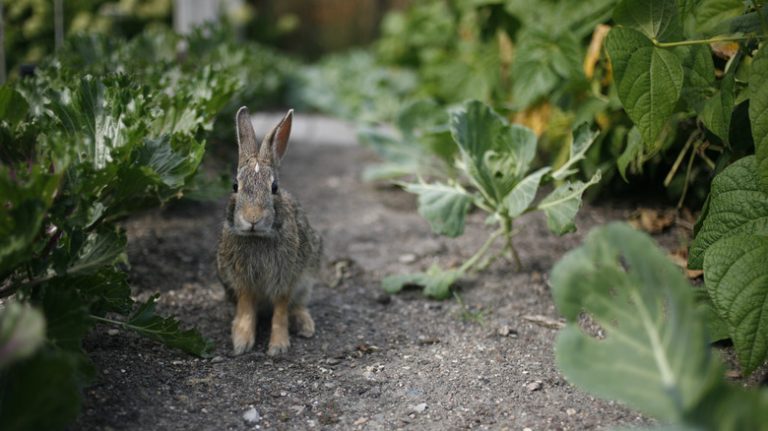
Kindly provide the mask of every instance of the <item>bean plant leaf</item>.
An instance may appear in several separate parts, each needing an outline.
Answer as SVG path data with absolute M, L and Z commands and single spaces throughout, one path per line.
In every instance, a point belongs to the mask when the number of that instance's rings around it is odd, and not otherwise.
M 727 237 L 713 244 L 706 252 L 704 260 L 704 276 L 707 289 L 719 313 L 729 325 L 731 335 L 743 372 L 747 375 L 764 363 L 768 354 L 768 272 L 764 270 L 768 257 L 768 228 L 759 234 L 755 232 L 744 233 Z
M 12 300 L 0 310 L 0 370 L 15 362 L 29 357 L 41 346 L 45 339 L 45 319 L 40 311 L 26 304 L 22 304 Z
M 684 81 L 680 99 L 686 104 L 688 109 L 694 112 L 701 112 L 705 102 L 712 95 L 716 77 L 714 65 L 710 48 L 707 45 L 678 46 L 672 51 L 679 57 L 684 73 Z
M 633 127 L 627 135 L 627 143 L 626 147 L 622 153 L 617 159 L 617 167 L 620 174 L 625 181 L 627 181 L 626 172 L 627 168 L 643 151 L 643 142 L 637 127 Z
M 757 167 L 764 191 L 768 192 L 768 84 L 768 50 L 764 45 L 758 52 L 752 63 L 749 80 L 749 94 L 750 98 L 749 107 L 749 115 L 752 127 L 752 132 L 754 139 Z
M 551 271 L 551 282 L 554 302 L 569 323 L 558 336 L 555 348 L 556 362 L 569 381 L 601 397 L 619 400 L 663 421 L 679 421 L 702 400 L 721 375 L 721 368 L 709 351 L 707 334 L 694 305 L 692 289 L 679 270 L 648 236 L 620 222 L 593 229 L 582 246 L 566 254 Z M 605 338 L 599 339 L 584 332 L 579 326 L 584 313 L 603 330 Z
M 539 187 L 542 177 L 548 173 L 552 169 L 548 167 L 544 167 L 527 176 L 515 186 L 509 194 L 504 198 L 504 205 L 508 213 L 509 217 L 513 218 L 518 216 L 528 209 L 535 197 Z
M 443 270 L 437 264 L 433 264 L 427 271 L 418 273 L 386 276 L 382 281 L 382 288 L 389 293 L 395 293 L 400 292 L 404 287 L 411 286 L 422 286 L 424 295 L 436 299 L 448 299 L 451 295 L 451 286 L 464 274 L 457 270 Z
M 546 214 L 548 228 L 555 234 L 562 235 L 576 230 L 574 219 L 581 204 L 582 195 L 587 188 L 597 183 L 601 178 L 601 174 L 598 170 L 593 177 L 587 182 L 578 181 L 568 182 L 558 187 L 546 197 L 537 205 L 537 209 L 542 211 Z
M 651 42 L 638 32 L 627 28 L 614 28 L 607 37 L 606 46 L 615 70 L 619 97 L 629 116 L 640 131 L 646 146 L 652 146 L 668 119 L 674 111 L 682 90 L 684 74 L 682 65 L 678 57 L 670 51 L 653 46 Z
M 703 269 L 706 250 L 721 239 L 743 233 L 753 233 L 768 230 L 768 193 L 760 185 L 755 156 L 749 156 L 738 160 L 729 166 L 714 178 L 704 219 L 690 247 L 688 265 L 689 269 Z
M 739 16 L 745 11 L 744 0 L 701 0 L 694 10 L 697 26 L 697 30 L 701 32 L 707 32 L 718 26 L 722 23 Z
M 630 0 L 621 0 L 614 10 L 613 18 L 619 24 L 639 31 L 649 38 L 660 41 L 675 40 L 682 36 L 680 18 L 678 14 L 676 2 L 665 0 L 648 0 L 644 1 Z
M 726 74 L 721 81 L 719 90 L 710 98 L 706 101 L 701 114 L 701 119 L 704 125 L 724 142 L 728 143 L 729 139 L 730 124 L 735 100 L 734 86 L 735 82 L 734 78 L 735 74 L 733 67 Z
M 181 330 L 179 321 L 171 317 L 164 318 L 155 314 L 156 302 L 159 295 L 154 295 L 142 304 L 138 308 L 123 325 L 126 328 L 135 331 L 144 336 L 161 342 L 166 345 L 197 356 L 206 357 L 212 348 L 211 342 L 207 340 L 196 330 Z
M 458 186 L 452 186 L 440 183 L 432 184 L 414 183 L 405 185 L 405 190 L 418 195 L 418 212 L 429 222 L 433 232 L 451 237 L 456 237 L 463 234 L 466 215 L 474 198 Z

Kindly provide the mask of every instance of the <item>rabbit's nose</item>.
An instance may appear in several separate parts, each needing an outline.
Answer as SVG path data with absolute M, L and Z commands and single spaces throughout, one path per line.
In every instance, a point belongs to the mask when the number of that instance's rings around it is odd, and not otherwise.
M 244 231 L 258 231 L 268 229 L 271 222 L 269 217 L 265 215 L 261 215 L 257 217 L 247 217 L 241 214 L 238 218 L 240 229 Z

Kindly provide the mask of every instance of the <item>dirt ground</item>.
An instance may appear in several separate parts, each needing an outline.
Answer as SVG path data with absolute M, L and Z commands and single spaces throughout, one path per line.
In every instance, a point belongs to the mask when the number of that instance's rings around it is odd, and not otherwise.
M 412 195 L 360 181 L 361 168 L 375 159 L 367 150 L 351 145 L 308 145 L 293 141 L 283 165 L 281 184 L 301 200 L 312 222 L 325 238 L 329 285 L 316 288 L 310 306 L 318 329 L 314 339 L 293 339 L 288 355 L 274 360 L 265 355 L 269 325 L 262 319 L 254 352 L 231 358 L 229 332 L 233 310 L 215 276 L 214 255 L 225 203 L 185 203 L 139 216 L 127 222 L 132 282 L 140 299 L 161 291 L 160 312 L 177 316 L 187 325 L 196 327 L 216 344 L 212 358 L 197 359 L 126 332 L 100 328 L 87 338 L 85 346 L 100 373 L 97 383 L 86 390 L 83 411 L 75 429 L 156 430 L 329 429 L 384 429 L 451 430 L 455 429 L 582 430 L 648 423 L 637 413 L 616 404 L 596 399 L 569 385 L 553 364 L 553 343 L 558 330 L 529 321 L 527 315 L 558 319 L 547 285 L 547 273 L 564 252 L 578 245 L 588 229 L 613 219 L 626 219 L 632 209 L 589 205 L 579 213 L 577 233 L 558 238 L 548 233 L 543 216 L 531 214 L 520 220 L 518 242 L 524 269 L 516 273 L 510 265 L 499 261 L 481 275 L 461 280 L 459 291 L 462 301 L 431 301 L 414 290 L 390 297 L 378 285 L 384 275 L 424 269 L 435 260 L 448 267 L 471 255 L 487 236 L 482 214 L 471 214 L 466 234 L 457 240 L 435 236 L 416 211 Z M 675 248 L 679 240 L 674 231 L 658 238 L 668 248 Z

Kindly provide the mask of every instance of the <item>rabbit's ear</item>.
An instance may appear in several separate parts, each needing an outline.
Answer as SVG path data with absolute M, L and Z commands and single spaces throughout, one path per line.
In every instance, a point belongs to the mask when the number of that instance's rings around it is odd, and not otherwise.
M 236 124 L 239 152 L 239 164 L 241 165 L 250 158 L 257 156 L 259 150 L 259 146 L 247 107 L 243 106 L 238 111 L 236 115 Z
M 263 154 L 277 166 L 285 153 L 287 148 L 292 125 L 293 109 L 291 109 L 265 138 L 260 151 L 265 152 L 269 154 Z

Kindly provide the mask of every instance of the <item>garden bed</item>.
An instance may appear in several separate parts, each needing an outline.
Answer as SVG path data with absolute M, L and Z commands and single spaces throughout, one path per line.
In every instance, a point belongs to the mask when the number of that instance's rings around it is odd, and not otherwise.
M 185 324 L 196 327 L 216 344 L 212 358 L 196 359 L 129 333 L 100 327 L 86 338 L 85 346 L 100 373 L 96 384 L 86 389 L 84 410 L 74 429 L 250 429 L 359 428 L 370 429 L 456 429 L 460 428 L 521 429 L 590 429 L 646 423 L 640 415 L 614 403 L 598 400 L 570 386 L 554 366 L 553 346 L 558 318 L 547 284 L 547 272 L 566 251 L 578 245 L 589 228 L 616 219 L 626 219 L 634 208 L 585 205 L 577 218 L 578 232 L 561 238 L 548 233 L 543 215 L 528 214 L 519 221 L 519 248 L 524 270 L 515 273 L 511 264 L 499 261 L 480 275 L 459 282 L 461 301 L 431 301 L 414 290 L 390 297 L 379 286 L 384 275 L 424 269 L 436 259 L 446 268 L 469 257 L 488 236 L 480 213 L 470 215 L 466 235 L 454 240 L 434 235 L 416 211 L 413 195 L 360 181 L 363 165 L 375 160 L 372 154 L 358 146 L 334 145 L 317 126 L 308 133 L 297 133 L 284 163 L 280 182 L 301 200 L 326 243 L 326 284 L 317 287 L 309 306 L 319 329 L 313 339 L 294 338 L 288 355 L 275 360 L 265 355 L 269 324 L 262 318 L 254 352 L 230 358 L 229 328 L 233 312 L 215 275 L 215 246 L 223 216 L 224 202 L 205 204 L 187 202 L 136 217 L 127 222 L 132 285 L 140 298 L 162 291 L 159 311 L 178 316 Z M 678 231 L 674 230 L 656 239 L 670 248 L 676 248 Z M 248 423 L 243 416 L 252 406 L 258 414 Z

